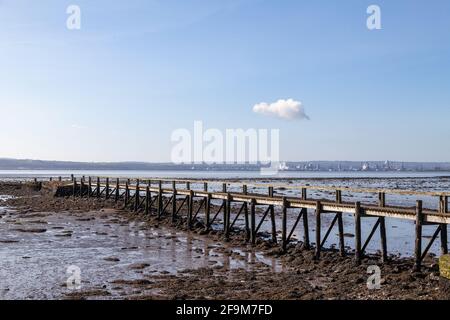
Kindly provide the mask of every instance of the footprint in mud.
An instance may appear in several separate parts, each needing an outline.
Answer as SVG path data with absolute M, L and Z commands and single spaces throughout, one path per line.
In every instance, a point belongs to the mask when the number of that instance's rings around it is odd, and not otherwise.
M 78 218 L 74 220 L 79 221 L 83 222 L 86 221 L 91 221 L 96 219 L 93 217 L 88 217 L 86 218 Z
M 65 230 L 67 231 L 63 231 L 58 234 L 55 234 L 55 237 L 72 237 L 73 233 L 73 231 L 69 230 Z
M 350 238 L 354 238 L 356 236 L 354 234 L 350 233 L 344 233 L 344 237 Z M 337 236 L 339 235 L 337 234 L 336 234 Z
M 121 248 L 121 250 L 136 250 L 139 248 L 137 247 L 125 247 Z
M 136 264 L 132 264 L 128 266 L 129 269 L 136 270 L 140 270 L 144 269 L 151 266 L 149 265 L 151 264 L 143 263 L 134 263 Z
M 0 240 L 1 245 L 2 244 L 6 244 L 19 243 L 19 241 L 17 240 Z
M 115 257 L 108 257 L 103 259 L 104 261 L 113 262 L 119 262 L 120 260 L 119 258 Z
M 26 229 L 19 228 L 15 229 L 12 229 L 13 231 L 25 233 L 43 233 L 47 232 L 47 229 Z

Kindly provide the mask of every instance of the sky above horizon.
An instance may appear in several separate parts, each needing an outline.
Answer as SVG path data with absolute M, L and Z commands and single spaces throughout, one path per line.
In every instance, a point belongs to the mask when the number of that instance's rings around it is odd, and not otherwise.
M 178 128 L 193 130 L 194 121 L 202 121 L 205 128 L 230 129 L 280 129 L 281 160 L 355 160 L 450 161 L 450 0 L 429 1 L 327 0 L 316 1 L 232 0 L 144 0 L 113 1 L 99 0 L 0 0 L 0 157 L 76 161 L 129 161 L 168 162 L 171 154 L 171 133 Z M 268 105 L 282 99 L 302 102 L 304 115 L 294 119 L 270 117 Z M 377 4 L 381 10 L 381 30 L 369 30 L 366 25 L 368 5 Z M 69 30 L 66 26 L 68 5 L 78 5 L 81 10 L 81 30 Z M 264 109 L 255 113 L 254 105 Z

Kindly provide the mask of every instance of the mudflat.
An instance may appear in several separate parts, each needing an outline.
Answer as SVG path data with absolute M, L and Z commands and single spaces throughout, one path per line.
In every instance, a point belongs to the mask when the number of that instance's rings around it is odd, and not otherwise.
M 278 246 L 260 238 L 255 247 L 245 244 L 243 234 L 234 234 L 230 241 L 225 241 L 220 230 L 205 231 L 200 221 L 194 224 L 194 229 L 188 232 L 182 220 L 174 224 L 168 219 L 159 220 L 152 216 L 146 216 L 125 211 L 112 200 L 63 197 L 54 197 L 51 193 L 36 190 L 23 183 L 0 183 L 0 274 L 0 298 L 9 299 L 255 299 L 440 299 L 438 261 L 431 257 L 426 259 L 422 273 L 412 272 L 413 259 L 390 256 L 389 263 L 381 264 L 377 255 L 366 256 L 361 265 L 356 265 L 350 252 L 343 258 L 334 249 L 324 250 L 320 260 L 314 260 L 314 250 L 306 250 L 299 244 L 292 244 L 284 254 Z M 381 271 L 381 281 L 379 289 L 368 289 L 369 266 L 378 266 Z M 75 266 L 80 274 L 80 285 L 71 286 Z

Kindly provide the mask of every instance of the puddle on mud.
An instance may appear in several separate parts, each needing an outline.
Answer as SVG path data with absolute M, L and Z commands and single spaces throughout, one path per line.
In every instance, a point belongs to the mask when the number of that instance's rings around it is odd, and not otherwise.
M 65 284 L 71 274 L 67 273 L 68 267 L 73 266 L 80 268 L 82 290 L 93 288 L 108 288 L 114 297 L 115 291 L 110 289 L 118 286 L 112 281 L 136 280 L 155 275 L 172 274 L 189 269 L 222 266 L 230 270 L 241 268 L 252 270 L 257 262 L 267 264 L 274 272 L 282 271 L 282 264 L 273 258 L 268 258 L 257 252 L 247 252 L 233 248 L 227 248 L 222 244 L 203 237 L 177 231 L 172 231 L 163 227 L 153 228 L 139 222 L 130 222 L 110 209 L 103 212 L 50 214 L 46 213 L 32 213 L 25 215 L 9 211 L 0 220 L 0 286 L 0 299 L 53 299 L 64 298 L 70 291 Z

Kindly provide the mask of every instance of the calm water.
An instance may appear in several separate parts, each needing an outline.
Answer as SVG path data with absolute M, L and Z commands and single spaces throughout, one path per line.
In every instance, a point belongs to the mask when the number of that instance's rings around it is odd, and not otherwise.
M 147 171 L 129 170 L 125 171 L 103 170 L 0 170 L 0 178 L 16 178 L 61 176 L 67 177 L 73 174 L 76 176 L 99 176 L 141 178 L 178 178 L 233 179 L 280 178 L 397 178 L 420 177 L 450 177 L 450 172 L 294 172 L 280 171 L 277 175 L 269 176 L 264 176 L 258 171 Z

